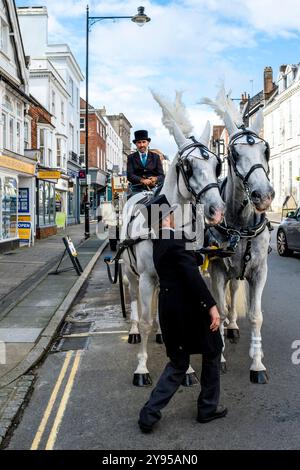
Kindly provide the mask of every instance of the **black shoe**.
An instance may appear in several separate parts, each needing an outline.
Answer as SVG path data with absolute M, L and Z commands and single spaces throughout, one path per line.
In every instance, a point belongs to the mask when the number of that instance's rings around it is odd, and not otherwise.
M 153 426 L 142 423 L 139 419 L 138 423 L 141 431 L 144 433 L 148 434 L 152 432 L 153 430 Z
M 215 412 L 214 412 L 207 416 L 202 416 L 198 415 L 197 420 L 198 422 L 202 423 L 206 423 L 211 421 L 215 419 L 221 418 L 226 416 L 228 411 L 227 408 L 222 407 L 218 407 Z

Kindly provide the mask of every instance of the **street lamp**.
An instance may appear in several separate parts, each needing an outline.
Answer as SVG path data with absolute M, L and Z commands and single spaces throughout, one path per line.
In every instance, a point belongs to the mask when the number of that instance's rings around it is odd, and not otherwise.
M 137 14 L 133 16 L 102 16 L 104 17 L 96 16 L 89 16 L 89 6 L 87 6 L 86 23 L 86 98 L 85 121 L 85 149 L 86 171 L 86 178 L 85 211 L 85 238 L 90 238 L 89 210 L 89 198 L 88 175 L 89 168 L 88 155 L 88 133 L 89 127 L 88 116 L 89 96 L 88 98 L 89 84 L 89 32 L 91 31 L 91 27 L 96 23 L 105 20 L 130 19 L 140 27 L 151 20 L 145 13 L 145 9 L 141 6 L 137 8 Z

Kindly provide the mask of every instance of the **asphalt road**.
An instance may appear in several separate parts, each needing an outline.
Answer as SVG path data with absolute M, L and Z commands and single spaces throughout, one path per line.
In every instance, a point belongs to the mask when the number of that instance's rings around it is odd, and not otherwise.
M 300 442 L 300 366 L 292 363 L 292 343 L 300 338 L 300 254 L 290 258 L 280 258 L 274 250 L 269 257 L 269 275 L 263 298 L 264 322 L 262 332 L 265 357 L 264 362 L 267 367 L 270 379 L 268 385 L 256 385 L 249 382 L 250 360 L 248 356 L 250 329 L 246 318 L 240 321 L 240 342 L 236 345 L 226 342 L 226 352 L 228 371 L 221 379 L 222 394 L 221 401 L 229 410 L 227 418 L 206 424 L 196 423 L 196 401 L 199 390 L 198 386 L 180 389 L 163 413 L 163 418 L 151 435 L 141 434 L 137 425 L 138 412 L 148 398 L 151 388 L 137 388 L 131 384 L 138 346 L 127 344 L 128 323 L 122 319 L 117 289 L 108 283 L 103 260 L 98 262 L 85 289 L 80 295 L 70 315 L 74 320 L 94 322 L 86 350 L 51 353 L 37 372 L 38 377 L 33 395 L 21 421 L 10 441 L 8 449 L 151 449 L 180 450 L 211 449 L 299 449 Z M 148 366 L 154 381 L 158 378 L 166 360 L 163 346 L 154 343 L 154 332 L 150 339 Z M 193 367 L 199 372 L 201 366 L 200 356 L 191 358 Z

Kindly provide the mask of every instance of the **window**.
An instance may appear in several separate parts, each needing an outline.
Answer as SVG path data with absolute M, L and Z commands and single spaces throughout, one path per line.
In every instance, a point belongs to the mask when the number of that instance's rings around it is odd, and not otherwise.
M 4 96 L 3 105 L 8 111 L 13 112 L 13 105 L 11 99 L 8 95 L 6 95 Z
M 83 166 L 85 166 L 85 144 L 80 144 L 80 164 Z
M 40 163 L 43 165 L 45 165 L 45 129 L 40 129 L 39 132 L 39 140 L 40 158 Z
M 100 134 L 100 124 L 98 120 L 97 121 L 97 133 Z
M 56 142 L 57 144 L 56 148 L 57 158 L 57 167 L 62 167 L 61 152 L 61 139 L 59 138 L 58 137 Z
M 29 125 L 28 121 L 25 121 L 24 124 L 24 149 L 29 149 Z
M 9 150 L 13 151 L 14 149 L 14 120 L 11 116 L 9 119 Z
M 54 116 L 56 115 L 55 103 L 56 97 L 55 93 L 52 89 L 52 98 L 51 107 L 51 111 Z
M 70 100 L 73 105 L 74 102 L 74 85 L 73 81 L 71 77 L 69 77 L 69 86 Z
M 39 180 L 38 185 L 38 225 L 39 227 L 51 224 L 54 224 L 55 218 L 55 191 L 54 187 L 55 187 L 54 183 L 46 182 L 48 181 Z
M 2 113 L 2 134 L 3 144 L 3 148 L 6 148 L 7 144 L 7 118 L 6 114 Z
M 274 115 L 272 112 L 271 117 L 271 146 L 274 147 Z
M 289 136 L 287 137 L 292 138 L 292 103 L 291 99 L 288 103 L 288 118 L 289 126 L 288 125 L 289 132 Z
M 17 237 L 17 193 L 18 195 L 17 180 L 12 177 L 5 177 L 0 182 L 1 183 L 0 188 L 1 203 L 2 221 L 0 236 L 0 238 L 5 239 L 13 238 Z
M 97 166 L 99 169 L 100 165 L 100 150 L 98 146 L 97 148 Z
M 81 131 L 85 130 L 85 119 L 86 118 L 82 117 L 80 119 L 80 129 Z
M 48 151 L 48 166 L 53 167 L 52 154 L 52 149 L 49 148 Z
M 16 152 L 20 154 L 21 150 L 21 124 L 18 120 L 17 123 L 17 147 Z
M 69 126 L 69 130 L 70 144 L 70 151 L 73 151 L 74 149 L 74 126 L 70 124 Z
M 65 119 L 64 114 L 64 103 L 65 102 L 61 101 L 61 122 L 64 124 Z
M 22 107 L 21 103 L 17 102 L 17 115 L 18 117 L 22 117 Z
M 80 89 L 76 88 L 76 97 L 77 107 L 77 111 L 79 111 L 80 107 L 80 101 L 79 90 Z
M 288 188 L 290 196 L 292 193 L 293 184 L 292 183 L 292 162 L 290 159 L 289 164 L 289 186 Z
M 1 28 L 0 45 L 1 51 L 4 51 L 2 52 L 7 53 L 8 51 L 8 40 L 9 34 L 8 25 L 4 22 L 2 18 L 1 19 L 0 24 Z

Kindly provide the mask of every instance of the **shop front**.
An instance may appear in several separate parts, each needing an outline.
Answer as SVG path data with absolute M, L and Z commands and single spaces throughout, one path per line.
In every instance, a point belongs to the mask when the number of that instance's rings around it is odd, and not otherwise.
M 35 171 L 35 164 L 24 158 L 24 161 L 11 156 L 4 155 L 0 155 L 0 252 L 5 252 L 20 246 L 20 239 L 28 244 L 34 242 L 34 193 Z M 26 240 L 23 240 L 22 224 L 21 223 L 24 216 L 27 222 Z M 18 233 L 20 228 L 21 235 Z
M 37 238 L 40 239 L 46 238 L 57 233 L 56 218 L 56 209 L 55 198 L 56 184 L 60 176 L 60 172 L 49 169 L 50 170 L 41 170 L 38 172 L 37 185 L 37 201 L 36 205 L 37 211 Z
M 99 170 L 90 169 L 91 176 L 90 205 L 90 215 L 92 219 L 97 219 L 97 211 L 100 205 L 100 201 L 105 199 L 106 191 L 107 178 L 107 174 Z
M 67 199 L 68 197 L 67 205 L 68 209 L 67 220 L 68 225 L 80 223 L 80 209 L 79 205 L 80 197 L 80 189 L 78 175 L 79 175 L 78 171 L 68 169 L 67 173 L 69 178 L 68 185 L 68 194 Z
M 68 199 L 68 189 L 69 179 L 67 175 L 61 175 L 61 177 L 58 181 L 55 188 L 55 199 L 56 215 L 55 219 L 57 228 L 65 228 L 67 224 Z

